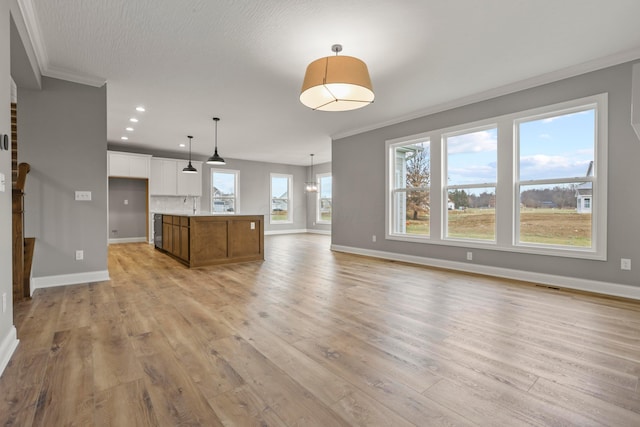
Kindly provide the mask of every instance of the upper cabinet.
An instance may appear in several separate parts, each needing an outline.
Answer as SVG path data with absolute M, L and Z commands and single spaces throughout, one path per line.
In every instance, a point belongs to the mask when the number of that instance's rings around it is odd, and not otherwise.
M 197 173 L 184 173 L 183 170 L 187 166 L 189 162 L 184 160 L 177 160 L 177 191 L 179 195 L 202 196 L 202 162 L 192 161 L 192 165 L 197 169 Z
M 193 174 L 189 174 L 182 172 L 183 168 L 187 166 L 188 162 L 183 160 L 156 158 L 151 158 L 151 165 L 150 184 L 149 186 L 151 195 L 164 196 L 202 196 L 202 162 L 192 161 L 192 165 L 196 168 L 198 172 Z
M 147 155 L 132 153 L 108 151 L 108 177 L 115 177 L 142 178 L 150 178 L 150 162 L 151 156 Z

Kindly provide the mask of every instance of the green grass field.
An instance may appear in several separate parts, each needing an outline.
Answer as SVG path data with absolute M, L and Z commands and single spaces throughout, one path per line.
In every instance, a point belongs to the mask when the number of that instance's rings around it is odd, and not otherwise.
M 579 247 L 591 247 L 591 236 L 592 218 L 591 214 L 579 214 L 570 209 L 524 209 L 520 215 L 520 241 L 524 243 L 538 243 Z M 495 209 L 467 209 L 463 211 L 448 211 L 448 236 L 455 238 L 467 238 L 485 240 L 495 240 Z M 407 234 L 428 235 L 429 231 L 429 216 L 419 216 L 417 220 L 408 219 L 406 225 Z

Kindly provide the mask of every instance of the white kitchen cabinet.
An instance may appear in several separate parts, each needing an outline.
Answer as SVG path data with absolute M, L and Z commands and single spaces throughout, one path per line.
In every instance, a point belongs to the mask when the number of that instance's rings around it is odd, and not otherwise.
M 149 187 L 150 191 L 150 195 L 173 196 L 178 195 L 177 188 L 177 160 L 171 159 L 151 158 L 151 166 L 150 183 Z
M 113 177 L 144 178 L 149 178 L 151 156 L 142 154 L 108 151 L 108 176 Z
M 197 169 L 197 173 L 186 173 L 182 172 L 189 162 L 185 160 L 177 160 L 177 195 L 202 196 L 202 162 L 192 161 L 192 166 Z

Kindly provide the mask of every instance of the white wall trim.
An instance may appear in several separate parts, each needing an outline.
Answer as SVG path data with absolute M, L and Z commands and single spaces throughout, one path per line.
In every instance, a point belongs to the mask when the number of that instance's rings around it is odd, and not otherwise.
M 306 233 L 315 234 L 331 235 L 331 230 L 307 229 L 288 229 L 286 230 L 271 230 L 265 231 L 264 235 L 274 235 L 297 234 L 302 234 Z
M 266 230 L 264 234 L 267 235 L 275 235 L 294 234 L 307 233 L 307 229 L 286 229 L 282 230 Z
M 135 237 L 131 238 L 110 238 L 108 241 L 109 244 L 132 243 L 147 243 L 147 238 L 145 237 Z
M 108 270 L 98 271 L 79 273 L 67 274 L 50 276 L 34 277 L 31 280 L 31 296 L 36 289 L 78 284 L 93 282 L 109 281 L 110 279 Z
M 17 339 L 17 335 L 15 326 L 11 326 L 7 334 L 0 342 L 0 375 L 3 373 L 20 341 Z
M 551 83 L 568 78 L 584 74 L 638 59 L 640 55 L 640 48 L 635 48 L 597 59 L 523 80 L 491 89 L 437 105 L 386 121 L 376 123 L 376 124 L 331 135 L 331 140 L 336 140 L 378 129 L 460 107 L 476 103 L 498 97 Z
M 524 271 L 512 269 L 430 258 L 394 253 L 337 245 L 331 245 L 331 250 L 335 251 L 367 256 L 389 260 L 399 261 L 428 266 L 447 269 L 530 282 L 557 287 L 590 292 L 607 295 L 640 300 L 640 287 L 571 277 Z
M 316 234 L 327 235 L 331 235 L 331 230 L 313 229 L 307 229 L 307 233 Z

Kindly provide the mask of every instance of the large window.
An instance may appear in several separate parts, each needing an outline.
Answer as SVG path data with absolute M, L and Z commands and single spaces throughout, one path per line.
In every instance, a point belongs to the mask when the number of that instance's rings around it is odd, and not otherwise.
M 520 201 L 516 242 L 521 245 L 549 245 L 582 248 L 593 248 L 593 214 L 591 210 L 591 198 L 593 194 L 593 184 L 596 179 L 594 172 L 594 165 L 596 142 L 596 105 L 586 105 L 563 111 L 556 111 L 516 120 L 516 136 L 518 151 L 518 166 L 519 178 L 517 182 Z
M 291 223 L 293 220 L 292 203 L 290 191 L 292 187 L 292 175 L 287 175 L 271 173 L 271 204 L 270 223 Z
M 330 224 L 332 216 L 332 178 L 331 173 L 317 174 L 317 181 L 319 184 L 318 197 L 316 205 L 316 222 L 319 224 Z
M 607 94 L 601 94 L 585 98 L 460 125 L 387 141 L 387 161 L 386 238 L 424 243 L 592 259 L 606 259 L 607 165 Z
M 214 213 L 234 213 L 239 211 L 239 201 L 238 189 L 239 171 L 231 170 L 222 170 L 212 169 L 212 179 L 211 200 L 212 206 L 211 211 Z
M 428 237 L 430 233 L 430 149 L 430 142 L 428 138 L 396 143 L 391 146 L 390 155 L 391 205 L 390 234 L 411 237 Z
M 444 192 L 447 196 L 445 215 L 446 219 L 445 238 L 460 239 L 474 239 L 495 241 L 496 194 L 497 176 L 497 129 L 494 125 L 485 129 L 465 130 L 443 135 L 443 139 L 446 151 L 446 181 L 444 185 Z

